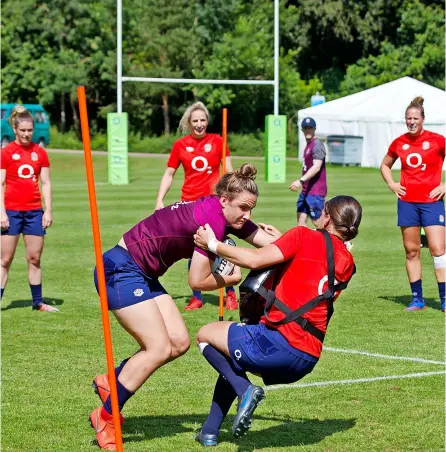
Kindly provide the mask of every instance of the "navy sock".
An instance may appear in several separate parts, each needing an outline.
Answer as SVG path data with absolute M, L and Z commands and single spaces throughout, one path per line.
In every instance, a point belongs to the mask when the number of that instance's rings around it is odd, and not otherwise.
M 410 283 L 411 291 L 414 298 L 418 298 L 421 299 L 423 298 L 422 289 L 422 281 L 420 278 L 420 280 Z
M 116 380 L 117 386 L 118 400 L 119 410 L 121 411 L 126 402 L 134 395 L 134 393 L 128 390 L 122 385 L 118 379 Z M 108 396 L 106 401 L 103 406 L 106 411 L 110 414 L 112 414 L 111 400 L 111 396 Z
M 125 365 L 130 358 L 127 358 L 123 360 L 118 367 L 115 368 L 115 372 L 116 378 L 117 380 L 119 376 Z
M 226 293 L 230 292 L 231 291 L 235 292 L 235 290 L 233 286 L 227 286 L 226 289 Z
M 220 430 L 221 425 L 231 406 L 236 397 L 235 391 L 226 379 L 225 380 L 220 374 L 216 383 L 213 396 L 210 412 L 202 428 L 202 432 L 205 434 L 213 434 L 218 435 Z
M 5 288 L 1 288 L 1 294 L 0 298 L 2 299 L 3 297 L 3 293 L 4 295 Z
M 197 298 L 198 300 L 202 301 L 202 296 L 201 291 L 195 290 L 193 290 L 193 296 Z M 189 259 L 188 262 L 188 271 L 190 270 L 191 262 L 192 259 Z
M 441 301 L 445 300 L 446 296 L 446 282 L 438 282 L 438 287 L 440 299 Z
M 230 358 L 227 357 L 222 353 L 210 345 L 206 345 L 203 350 L 203 355 L 219 374 L 226 378 L 236 393 L 238 397 L 241 397 L 246 391 L 251 384 L 245 372 L 236 370 Z
M 201 291 L 195 290 L 191 291 L 193 292 L 193 296 L 197 298 L 198 300 L 202 301 L 202 295 Z
M 42 303 L 43 303 L 42 294 L 42 284 L 32 285 L 31 284 L 29 285 L 31 290 L 32 298 L 33 305 L 37 306 L 38 305 Z

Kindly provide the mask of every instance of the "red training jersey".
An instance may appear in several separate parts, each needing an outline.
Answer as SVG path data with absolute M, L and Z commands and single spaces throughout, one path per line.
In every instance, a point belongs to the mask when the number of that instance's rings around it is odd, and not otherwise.
M 441 184 L 442 168 L 445 157 L 445 137 L 436 133 L 425 130 L 419 136 L 413 137 L 408 133 L 402 135 L 393 141 L 390 146 L 387 155 L 393 159 L 401 158 L 401 185 L 406 188 L 406 195 L 401 197 L 402 201 L 420 203 L 431 203 L 436 201 L 429 197 L 429 193 L 435 188 Z
M 10 143 L 1 150 L 1 169 L 6 170 L 5 209 L 22 211 L 39 209 L 42 208 L 41 197 L 38 181 L 40 173 L 42 168 L 51 166 L 45 149 L 33 143 L 25 147 L 18 144 L 15 141 Z
M 275 290 L 276 297 L 293 310 L 297 309 L 324 292 L 328 286 L 328 277 L 327 258 L 325 240 L 323 234 L 315 230 L 302 226 L 292 228 L 274 243 L 281 251 L 285 259 L 284 264 L 279 267 L 278 283 Z M 315 337 L 294 322 L 276 326 L 272 324 L 263 316 L 260 321 L 271 327 L 278 329 L 292 346 L 315 357 L 319 357 L 322 349 L 322 343 Z M 347 281 L 352 275 L 354 267 L 353 257 L 340 239 L 331 234 L 334 249 L 335 271 L 335 278 L 337 282 Z M 328 302 L 324 301 L 302 316 L 324 333 L 326 329 L 328 310 Z M 278 321 L 286 317 L 282 312 L 273 306 L 269 313 L 269 318 L 274 321 Z M 339 295 L 338 291 L 335 298 Z
M 184 137 L 176 141 L 173 146 L 167 165 L 169 167 L 176 169 L 182 164 L 185 174 L 181 199 L 183 201 L 194 201 L 203 196 L 207 196 L 212 194 L 220 176 L 219 168 L 222 160 L 223 140 L 218 134 L 208 134 L 201 138 L 197 139 L 190 135 Z M 225 155 L 230 156 L 228 148 Z

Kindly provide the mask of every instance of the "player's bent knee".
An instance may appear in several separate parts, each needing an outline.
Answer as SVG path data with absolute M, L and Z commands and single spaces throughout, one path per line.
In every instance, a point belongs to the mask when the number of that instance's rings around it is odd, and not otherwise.
M 419 260 L 420 258 L 420 251 L 418 250 L 406 250 L 406 259 L 409 260 Z
M 200 342 L 210 342 L 210 340 L 212 336 L 212 332 L 214 328 L 212 324 L 208 324 L 201 327 L 197 334 L 196 339 L 197 346 Z
M 9 256 L 3 257 L 1 259 L 1 266 L 4 268 L 8 268 L 11 266 L 13 259 L 13 255 Z
M 154 357 L 157 362 L 163 363 L 171 359 L 172 351 L 172 347 L 170 341 L 164 341 L 159 343 L 153 343 L 148 347 L 144 350 L 148 355 L 148 361 L 153 361 Z
M 27 256 L 27 262 L 32 265 L 38 267 L 40 266 L 40 255 L 30 255 L 32 256 Z
M 172 353 L 171 352 L 172 358 L 174 358 L 178 357 L 184 354 L 189 350 L 190 346 L 190 339 L 188 335 L 186 336 L 178 337 L 171 341 Z
M 435 269 L 445 269 L 446 267 L 446 254 L 444 254 L 440 256 L 433 256 L 434 266 Z

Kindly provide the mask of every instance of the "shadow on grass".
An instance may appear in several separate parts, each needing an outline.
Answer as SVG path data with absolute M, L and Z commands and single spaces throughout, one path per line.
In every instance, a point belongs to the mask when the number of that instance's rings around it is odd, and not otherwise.
M 243 437 L 237 440 L 232 436 L 230 429 L 234 416 L 230 416 L 223 425 L 219 438 L 219 443 L 228 442 L 238 443 L 239 451 L 248 452 L 279 445 L 283 447 L 294 447 L 315 444 L 336 433 L 348 430 L 355 426 L 356 419 L 296 419 L 267 416 L 255 416 L 254 423 L 262 420 L 280 422 L 282 424 L 255 431 L 251 430 Z M 190 432 L 191 444 L 195 444 L 194 439 L 197 431 L 187 424 L 195 424 L 200 420 L 204 421 L 205 416 L 195 415 L 184 415 L 182 416 L 146 416 L 126 418 L 123 428 L 123 437 L 125 443 L 144 441 L 162 437 L 169 437 L 181 433 Z
M 412 300 L 412 296 L 380 296 L 377 298 L 387 301 L 391 301 L 402 305 L 406 308 Z M 437 310 L 441 311 L 441 306 L 439 300 L 439 299 L 428 298 L 424 298 L 426 306 L 431 308 Z
M 10 304 L 5 307 L 1 307 L 1 311 L 5 311 L 10 309 L 27 308 L 31 308 L 32 306 L 32 302 L 31 298 L 26 300 L 15 300 L 9 303 Z M 59 306 L 63 304 L 64 300 L 62 299 L 53 298 L 49 298 L 45 297 L 44 302 L 49 305 L 55 306 Z

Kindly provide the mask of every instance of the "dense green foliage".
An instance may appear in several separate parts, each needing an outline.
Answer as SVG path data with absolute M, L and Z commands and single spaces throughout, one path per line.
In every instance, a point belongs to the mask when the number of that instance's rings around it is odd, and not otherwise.
M 444 1 L 435 0 L 281 0 L 280 8 L 280 112 L 292 119 L 299 109 L 310 104 L 311 95 L 319 91 L 331 99 L 365 89 L 407 75 L 439 87 L 444 87 Z M 50 112 L 52 122 L 63 131 L 73 127 L 77 131 L 76 85 L 86 84 L 92 130 L 104 130 L 106 113 L 116 110 L 116 0 L 111 0 L 5 0 L 2 4 L 2 102 L 42 103 Z M 230 79 L 273 79 L 273 0 L 123 0 L 123 74 L 131 76 Z M 221 106 L 229 107 L 230 128 L 232 132 L 255 133 L 263 128 L 265 115 L 273 112 L 273 90 L 271 86 L 191 85 L 125 82 L 123 93 L 123 108 L 129 113 L 131 130 L 144 136 L 174 133 L 181 115 L 187 105 L 197 99 L 204 100 L 215 119 L 214 124 L 220 124 Z
M 441 311 L 431 258 L 428 250 L 422 250 L 423 284 L 427 307 L 426 311 L 407 313 L 402 309 L 410 300 L 401 234 L 396 224 L 396 200 L 376 169 L 331 167 L 328 171 L 329 196 L 346 193 L 356 196 L 364 207 L 364 217 L 353 248 L 357 271 L 348 288 L 335 303 L 335 312 L 329 326 L 321 360 L 312 373 L 297 384 L 319 383 L 323 386 L 289 387 L 267 391 L 266 400 L 256 411 L 252 428 L 246 437 L 235 441 L 230 432 L 235 410 L 234 404 L 223 427 L 217 452 L 435 452 L 444 450 L 444 375 L 426 373 L 444 372 L 444 366 L 434 363 L 334 352 L 329 347 L 402 357 L 411 357 L 444 362 L 444 315 Z M 91 387 L 92 378 L 106 369 L 99 302 L 93 283 L 94 255 L 83 156 L 53 154 L 51 158 L 54 199 L 53 212 L 54 225 L 48 230 L 42 260 L 44 297 L 59 307 L 59 315 L 32 311 L 23 241 L 19 242 L 2 305 L 2 433 L 1 452 L 100 452 L 92 443 L 94 433 L 88 422 L 88 414 L 100 404 Z M 154 373 L 125 407 L 123 431 L 126 452 L 202 452 L 206 450 L 194 441 L 195 432 L 206 419 L 217 374 L 193 344 L 187 354 Z M 102 244 L 104 251 L 115 245 L 123 233 L 153 210 L 159 181 L 167 159 L 131 156 L 129 161 L 132 184 L 124 186 L 107 185 L 107 156 L 94 156 Z M 286 188 L 302 170 L 297 161 L 288 162 L 287 184 L 265 184 L 262 161 L 256 160 L 260 196 L 252 220 L 270 222 L 284 231 L 295 225 L 295 203 L 297 195 Z M 190 290 L 187 283 L 187 261 L 181 261 L 160 279 L 183 313 L 193 343 L 199 327 L 218 319 L 218 291 L 204 294 L 206 304 L 201 311 L 183 312 Z M 115 362 L 135 352 L 138 346 L 111 318 Z M 178 200 L 182 178 L 177 176 L 165 202 Z M 225 312 L 225 320 L 238 320 L 237 312 Z M 347 381 L 383 377 L 395 379 L 368 381 Z

